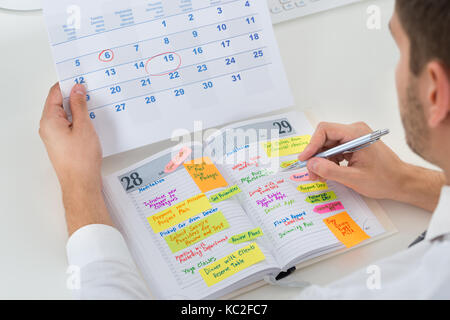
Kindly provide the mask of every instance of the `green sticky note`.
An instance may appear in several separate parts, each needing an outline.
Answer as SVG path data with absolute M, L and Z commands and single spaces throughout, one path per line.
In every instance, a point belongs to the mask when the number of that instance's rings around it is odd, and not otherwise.
M 173 253 L 175 253 L 186 248 L 207 238 L 230 227 L 227 221 L 222 212 L 218 211 L 217 213 L 207 216 L 207 217 L 189 225 L 174 233 L 163 238 Z
M 239 244 L 241 243 L 250 241 L 259 237 L 263 235 L 263 233 L 261 229 L 260 228 L 256 228 L 249 231 L 239 234 L 232 236 L 231 237 L 228 241 L 229 243 L 234 244 Z
M 308 196 L 305 200 L 306 201 L 312 204 L 327 202 L 332 200 L 336 200 L 337 198 L 336 193 L 335 195 L 334 191 L 328 191 L 330 192 L 320 193 L 322 194 Z
M 209 197 L 209 201 L 212 203 L 217 203 L 225 200 L 230 198 L 235 195 L 241 192 L 241 189 L 236 185 L 233 186 Z

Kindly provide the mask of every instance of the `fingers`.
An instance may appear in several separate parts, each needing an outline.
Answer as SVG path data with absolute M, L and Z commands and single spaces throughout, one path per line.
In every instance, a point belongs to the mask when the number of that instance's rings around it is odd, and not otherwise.
M 86 97 L 86 88 L 81 84 L 76 84 L 72 89 L 70 97 L 70 106 L 72 114 L 72 119 L 74 127 L 76 127 L 84 124 L 91 123 L 88 113 Z
M 350 125 L 346 125 L 334 123 L 327 123 L 323 122 L 318 125 L 316 130 L 311 139 L 310 143 L 299 156 L 299 161 L 306 161 L 323 150 L 330 147 L 350 141 L 370 132 L 370 128 L 364 123 L 358 123 Z
M 358 170 L 354 168 L 348 167 L 343 167 L 331 161 L 325 159 L 319 158 L 312 158 L 308 163 L 307 167 L 309 171 L 311 179 L 314 180 L 320 179 L 321 180 L 332 180 L 343 184 L 348 186 L 354 181 L 357 174 L 358 174 Z
M 55 84 L 50 90 L 46 101 L 40 122 L 39 127 L 39 134 L 43 140 L 54 135 L 60 135 L 64 133 L 70 131 L 70 123 L 67 118 L 67 114 L 65 112 L 63 108 L 63 98 L 60 89 L 59 84 Z
M 56 83 L 56 84 L 52 86 L 47 97 L 43 112 L 43 117 L 49 117 L 53 115 L 60 115 L 61 111 L 65 111 L 63 109 L 63 97 L 60 88 L 59 83 Z

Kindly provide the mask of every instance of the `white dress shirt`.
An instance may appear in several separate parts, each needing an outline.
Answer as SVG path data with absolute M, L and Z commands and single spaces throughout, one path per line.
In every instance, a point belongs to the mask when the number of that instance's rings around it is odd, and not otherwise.
M 442 191 L 439 204 L 431 220 L 425 240 L 411 248 L 374 263 L 376 276 L 371 280 L 366 268 L 324 287 L 313 285 L 299 292 L 298 299 L 450 299 L 450 186 L 445 186 Z M 69 264 L 80 268 L 80 290 L 73 290 L 77 298 L 84 299 L 143 299 L 150 298 L 146 285 L 139 274 L 122 236 L 118 230 L 109 226 L 101 225 L 88 225 L 75 232 L 68 241 L 67 248 Z

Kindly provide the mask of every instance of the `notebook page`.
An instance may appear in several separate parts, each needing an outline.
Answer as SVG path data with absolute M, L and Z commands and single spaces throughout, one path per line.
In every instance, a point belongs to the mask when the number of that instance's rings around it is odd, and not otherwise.
M 295 181 L 290 178 L 295 173 L 300 177 L 306 174 L 305 170 L 286 173 L 281 172 L 280 168 L 283 163 L 296 159 L 297 154 L 290 154 L 288 149 L 280 150 L 280 157 L 269 157 L 263 143 L 269 141 L 285 141 L 290 138 L 311 135 L 313 130 L 302 113 L 292 113 L 241 123 L 225 128 L 219 133 L 207 139 L 206 146 L 207 154 L 214 156 L 227 178 L 238 185 L 243 191 L 239 196 L 244 208 L 256 225 L 260 226 L 272 244 L 272 249 L 282 267 L 289 267 L 303 260 L 331 250 L 344 247 L 343 243 L 334 234 L 324 220 L 345 211 L 369 237 L 374 237 L 385 231 L 360 196 L 349 189 L 331 180 L 321 186 L 311 185 L 311 181 Z M 322 200 L 317 198 L 324 193 L 327 199 Z M 240 135 L 244 135 L 247 139 L 235 139 Z M 308 202 L 307 199 L 315 201 Z
M 79 0 L 75 2 L 68 0 L 44 0 L 44 13 L 64 101 L 66 112 L 70 90 L 75 83 L 82 83 L 88 87 L 87 101 L 90 115 L 99 136 L 106 156 L 169 138 L 175 129 L 184 128 L 193 131 L 193 122 L 201 119 L 205 128 L 257 115 L 261 109 L 268 111 L 292 106 L 292 98 L 278 51 L 266 2 L 257 0 L 176 0 L 166 1 L 144 0 Z
M 183 298 L 198 299 L 208 297 L 218 297 L 239 285 L 240 281 L 257 276 L 261 279 L 263 275 L 280 269 L 269 250 L 265 249 L 262 239 L 254 239 L 264 256 L 263 260 L 245 268 L 212 285 L 208 285 L 200 273 L 202 269 L 213 265 L 228 255 L 249 245 L 249 243 L 229 244 L 230 237 L 255 228 L 236 199 L 231 199 L 217 203 L 209 203 L 208 198 L 225 187 L 216 188 L 212 183 L 207 186 L 210 191 L 205 191 L 205 187 L 193 179 L 184 165 L 180 165 L 176 170 L 165 174 L 164 169 L 174 155 L 169 151 L 157 155 L 138 164 L 106 178 L 106 191 L 111 207 L 116 207 L 114 216 L 124 234 L 131 251 L 143 275 L 156 295 L 161 298 Z M 182 219 L 176 219 L 171 215 L 162 213 L 181 204 L 186 200 L 190 202 L 189 208 L 185 205 Z M 201 155 L 202 145 L 198 144 L 192 149 L 192 153 L 185 163 Z M 151 217 L 161 217 L 153 221 Z

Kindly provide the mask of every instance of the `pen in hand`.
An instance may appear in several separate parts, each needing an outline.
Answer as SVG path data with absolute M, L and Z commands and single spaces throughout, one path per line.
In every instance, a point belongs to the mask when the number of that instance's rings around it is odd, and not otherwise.
M 351 153 L 361 150 L 370 146 L 374 143 L 378 141 L 384 136 L 390 133 L 389 128 L 384 130 L 379 130 L 351 141 L 331 149 L 318 154 L 311 158 L 329 158 L 337 155 Z M 282 171 L 289 171 L 304 168 L 307 166 L 307 161 L 297 161 L 297 162 L 286 168 Z

